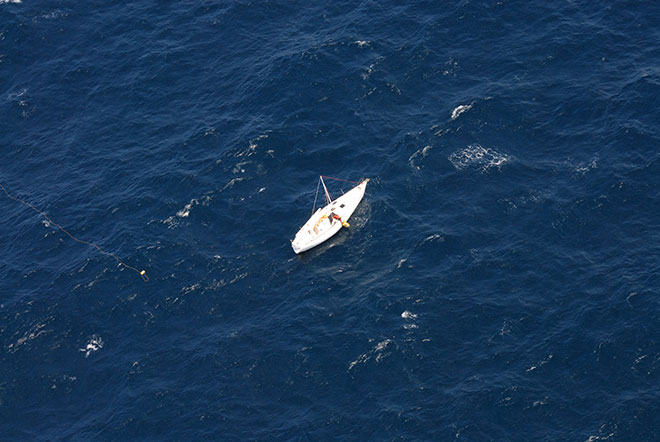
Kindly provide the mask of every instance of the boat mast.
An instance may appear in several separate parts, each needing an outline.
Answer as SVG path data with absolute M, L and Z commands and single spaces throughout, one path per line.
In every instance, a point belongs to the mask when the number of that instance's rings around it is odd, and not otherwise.
M 324 177 L 320 176 L 320 179 L 324 189 L 326 200 L 326 204 L 330 204 L 332 202 L 332 198 L 331 198 L 329 193 L 323 180 L 323 178 Z

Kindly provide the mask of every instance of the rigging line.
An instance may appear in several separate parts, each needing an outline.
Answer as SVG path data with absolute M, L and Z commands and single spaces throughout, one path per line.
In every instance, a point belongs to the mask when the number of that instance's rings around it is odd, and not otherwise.
M 322 175 L 323 178 L 326 178 L 334 180 L 346 182 L 356 184 L 360 184 L 360 182 L 349 180 L 342 179 L 333 177 L 327 176 Z
M 316 208 L 316 204 L 319 191 L 321 180 L 321 178 L 319 178 L 319 179 L 317 182 L 317 187 L 314 200 L 312 214 L 313 215 Z
M 5 194 L 11 199 L 21 203 L 30 208 L 35 212 L 45 218 L 50 224 L 55 226 L 75 241 L 85 245 L 91 246 L 97 249 L 102 254 L 113 257 L 117 262 L 125 267 L 134 271 L 139 274 L 142 279 L 146 282 L 149 280 L 145 270 L 139 270 L 136 268 L 127 264 L 111 252 L 106 251 L 96 244 L 94 243 L 79 239 L 73 235 L 60 225 L 52 220 L 46 213 L 41 211 L 30 203 L 10 194 L 1 183 L 0 187 Z

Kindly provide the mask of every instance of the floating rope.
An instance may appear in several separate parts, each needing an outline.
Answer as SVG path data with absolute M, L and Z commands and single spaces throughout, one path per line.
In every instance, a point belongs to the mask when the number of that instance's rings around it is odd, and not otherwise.
M 127 264 L 114 254 L 106 251 L 94 243 L 79 239 L 70 233 L 60 225 L 55 222 L 45 213 L 36 208 L 35 206 L 30 203 L 12 195 L 8 192 L 1 183 L 0 187 L 5 194 L 11 199 L 21 203 L 30 208 L 35 212 L 45 218 L 50 224 L 55 226 L 72 239 L 82 244 L 94 247 L 102 254 L 113 257 L 117 262 L 125 267 L 138 273 L 145 282 L 150 281 L 145 270 L 139 270 L 136 268 Z

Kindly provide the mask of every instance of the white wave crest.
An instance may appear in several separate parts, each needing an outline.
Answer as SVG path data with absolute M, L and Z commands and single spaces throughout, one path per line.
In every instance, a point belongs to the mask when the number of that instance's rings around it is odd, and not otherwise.
M 348 369 L 349 370 L 353 369 L 356 365 L 364 363 L 368 361 L 375 355 L 376 362 L 380 362 L 380 361 L 391 353 L 385 353 L 385 351 L 392 342 L 392 339 L 385 339 L 377 344 L 373 349 L 368 352 L 361 355 L 355 360 L 350 363 Z
M 594 169 L 598 168 L 598 162 L 599 158 L 598 157 L 594 157 L 590 162 L 586 163 L 581 163 L 574 166 L 574 169 L 576 173 L 584 175 L 591 170 Z
M 17 91 L 8 93 L 7 98 L 10 101 L 18 101 L 17 99 L 23 96 L 28 92 L 27 88 L 23 88 Z M 0 0 L 0 4 L 1 4 L 3 0 Z
M 192 208 L 195 206 L 206 203 L 212 198 L 208 196 L 204 196 L 203 198 L 197 199 L 193 198 L 189 203 L 184 206 L 184 208 L 177 212 L 177 216 L 180 217 L 188 217 Z
M 185 218 L 189 217 L 191 211 L 195 206 L 200 205 L 207 205 L 210 200 L 211 200 L 211 196 L 206 195 L 198 199 L 194 198 L 181 209 L 182 210 L 177 211 L 176 215 L 171 216 L 161 222 L 167 225 L 171 229 L 177 227 L 179 223 L 178 218 Z
M 426 243 L 427 242 L 434 241 L 436 240 L 440 242 L 444 242 L 444 238 L 442 235 L 438 234 L 434 234 L 425 238 L 422 242 L 422 244 Z
M 417 318 L 417 314 L 415 314 L 407 310 L 401 313 L 401 317 L 404 319 L 412 320 Z
M 484 172 L 494 167 L 499 167 L 508 162 L 511 158 L 506 154 L 498 152 L 493 149 L 484 147 L 478 144 L 474 144 L 453 153 L 448 158 L 449 160 L 457 170 L 462 170 L 471 167 L 476 168 Z
M 467 111 L 472 108 L 473 103 L 472 103 L 468 105 L 460 105 L 455 108 L 452 112 L 451 119 L 454 120 L 463 113 Z
M 553 358 L 553 354 L 549 354 L 545 359 L 541 361 L 536 365 L 534 365 L 527 369 L 526 372 L 530 372 L 535 370 L 540 367 L 548 363 Z
M 408 161 L 411 166 L 417 168 L 415 169 L 420 169 L 420 167 L 416 165 L 415 160 L 415 159 L 419 157 L 421 159 L 425 158 L 430 150 L 432 149 L 432 145 L 428 145 L 423 148 L 419 149 L 410 156 Z
M 591 442 L 608 440 L 612 437 L 615 436 L 615 432 L 613 432 L 606 435 L 592 435 L 584 442 Z
M 92 335 L 90 339 L 87 344 L 84 348 L 79 349 L 79 351 L 85 352 L 85 358 L 89 357 L 90 354 L 99 350 L 104 347 L 104 343 L 101 337 L 97 335 Z
M 178 211 L 176 215 L 180 217 L 188 217 L 192 208 L 192 203 L 197 201 L 194 198 L 193 200 L 184 206 L 184 208 L 179 211 Z

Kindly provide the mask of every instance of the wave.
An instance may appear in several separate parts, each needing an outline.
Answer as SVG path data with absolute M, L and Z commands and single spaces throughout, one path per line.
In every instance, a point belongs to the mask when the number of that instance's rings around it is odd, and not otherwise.
M 461 170 L 469 168 L 475 168 L 483 172 L 485 172 L 494 167 L 500 168 L 504 164 L 511 160 L 510 156 L 490 148 L 484 147 L 479 144 L 472 144 L 465 148 L 451 154 L 448 159 L 457 170 Z
M 455 108 L 452 112 L 451 116 L 451 120 L 455 120 L 456 119 L 463 113 L 471 109 L 473 104 L 474 103 L 467 105 L 460 105 Z

